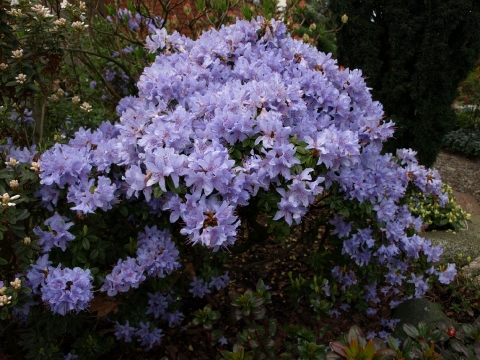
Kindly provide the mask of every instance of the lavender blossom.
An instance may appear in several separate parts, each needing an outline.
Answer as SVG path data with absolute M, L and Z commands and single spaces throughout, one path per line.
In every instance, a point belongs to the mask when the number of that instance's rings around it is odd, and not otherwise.
M 61 269 L 61 264 L 56 267 L 58 268 L 48 267 L 48 274 L 45 279 L 45 284 L 41 287 L 42 300 L 49 305 L 53 312 L 63 315 L 71 311 L 80 311 L 86 309 L 93 298 L 92 289 L 92 284 L 93 278 L 90 274 L 90 270 L 84 270 L 77 267 L 72 269 L 66 268 Z

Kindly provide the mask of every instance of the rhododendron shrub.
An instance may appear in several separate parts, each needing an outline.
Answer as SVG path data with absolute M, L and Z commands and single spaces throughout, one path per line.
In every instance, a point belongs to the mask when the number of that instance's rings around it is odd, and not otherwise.
M 196 41 L 160 29 L 147 39 L 147 48 L 157 55 L 155 62 L 145 69 L 138 83 L 139 95 L 122 99 L 117 108 L 121 120 L 116 124 L 105 123 L 96 130 L 80 129 L 67 144 L 58 144 L 45 152 L 39 159 L 41 188 L 38 194 L 47 208 L 58 211 L 44 223 L 48 228 L 35 228 L 43 256 L 27 270 L 27 280 L 56 313 L 85 309 L 94 289 L 99 289 L 101 296 L 120 296 L 130 291 L 173 286 L 172 276 L 181 268 L 183 256 L 194 263 L 197 248 L 235 255 L 253 243 L 258 244 L 298 235 L 303 227 L 313 231 L 321 224 L 332 230 L 330 237 L 339 262 L 329 264 L 333 278 L 344 290 L 356 286 L 360 300 L 378 302 L 377 287 L 381 285 L 384 292 L 407 284 L 418 297 L 428 289 L 429 275 L 447 283 L 454 275 L 455 267 L 442 268 L 436 264 L 443 250 L 419 236 L 423 225 L 421 219 L 412 215 L 403 199 L 412 190 L 436 196 L 446 203 L 437 171 L 419 166 L 412 151 L 400 149 L 397 154 L 382 154 L 382 144 L 393 135 L 393 123 L 384 121 L 381 103 L 373 101 L 360 70 L 343 69 L 329 56 L 287 35 L 284 24 L 259 18 L 250 22 L 239 21 L 234 25 L 206 32 Z M 63 268 L 58 261 L 47 255 L 53 251 L 59 259 L 63 250 L 78 246 L 70 232 L 91 218 L 99 221 L 113 211 L 136 237 L 119 236 L 112 239 L 113 254 L 124 254 L 117 258 L 106 256 L 105 272 Z M 117 338 L 128 339 L 137 336 L 143 345 L 150 348 L 163 336 L 158 328 L 150 328 L 147 320 L 134 324 L 125 317 L 117 325 Z M 174 298 L 151 294 L 149 313 L 173 324 L 181 322 L 183 315 L 169 305 Z M 226 285 L 229 275 L 199 279 L 191 275 L 191 293 L 198 297 Z M 422 262 L 422 275 L 412 273 L 410 265 Z M 70 276 L 52 291 L 62 272 Z M 43 268 L 52 270 L 45 279 L 37 276 Z M 162 310 L 152 308 L 156 303 L 157 297 Z M 329 296 L 328 281 L 322 291 Z M 376 271 L 362 271 L 361 267 L 370 267 Z M 90 260 L 98 256 L 90 250 Z

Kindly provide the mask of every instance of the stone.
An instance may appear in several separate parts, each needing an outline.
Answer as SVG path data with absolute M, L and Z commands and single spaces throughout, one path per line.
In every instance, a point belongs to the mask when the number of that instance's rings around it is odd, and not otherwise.
M 468 194 L 462 193 L 454 190 L 453 193 L 456 199 L 457 204 L 465 211 L 470 214 L 475 215 L 480 215 L 480 205 L 476 199 L 472 196 Z
M 453 325 L 455 322 L 446 316 L 442 310 L 440 305 L 421 298 L 415 298 L 404 301 L 393 310 L 392 318 L 401 320 L 396 326 L 395 330 L 392 334 L 392 336 L 403 341 L 407 338 L 407 336 L 403 329 L 403 324 L 410 324 L 418 328 L 418 324 L 421 322 L 433 327 L 440 324 L 445 323 L 449 326 Z
M 478 257 L 473 260 L 466 266 L 462 267 L 463 273 L 466 277 L 474 277 L 473 279 L 479 286 L 480 284 L 480 257 Z
M 445 260 L 452 262 L 452 259 L 456 259 L 460 253 L 465 257 L 469 256 L 473 259 L 480 257 L 480 215 L 472 215 L 471 220 L 467 225 L 467 229 L 455 232 L 449 231 L 437 231 L 427 232 L 424 237 L 431 240 L 436 245 L 441 244 L 444 251 L 442 258 Z

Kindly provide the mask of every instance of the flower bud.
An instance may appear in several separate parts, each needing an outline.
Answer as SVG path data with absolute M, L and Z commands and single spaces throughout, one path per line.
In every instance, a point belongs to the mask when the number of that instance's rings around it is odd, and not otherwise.
M 25 237 L 23 240 L 23 242 L 25 246 L 29 246 L 31 243 L 31 238 L 29 237 Z
M 19 163 L 15 158 L 11 157 L 10 157 L 9 161 L 5 162 L 5 165 L 13 167 L 16 167 Z
M 18 180 L 12 180 L 9 182 L 9 186 L 10 186 L 12 190 L 18 190 L 19 188 L 19 184 Z
M 23 49 L 18 49 L 20 50 L 16 50 L 12 51 L 12 58 L 14 58 L 18 60 L 22 59 L 23 55 Z
M 345 24 L 348 22 L 348 17 L 345 13 L 341 18 L 342 23 Z
M 32 162 L 31 165 L 33 165 L 29 168 L 37 173 L 37 174 L 40 173 L 40 164 L 37 162 Z
M 72 101 L 75 106 L 79 104 L 80 102 L 80 97 L 78 96 L 74 96 L 72 99 Z
M 6 295 L 2 295 L 1 297 L 0 295 L 0 306 L 4 306 L 9 304 L 11 303 L 10 299 L 11 301 L 12 296 L 8 296 L 8 298 Z
M 22 286 L 21 284 L 21 280 L 19 278 L 15 278 L 15 280 L 11 282 L 10 281 L 10 285 L 15 289 L 13 290 L 20 290 Z
M 451 338 L 455 336 L 456 332 L 455 328 L 451 327 L 453 328 L 448 329 L 447 332 L 448 336 Z
M 92 110 L 92 106 L 87 102 L 85 102 L 79 107 L 83 110 L 87 112 L 91 112 Z
M 313 23 L 309 26 L 309 30 L 312 31 L 316 30 L 316 25 L 317 24 Z

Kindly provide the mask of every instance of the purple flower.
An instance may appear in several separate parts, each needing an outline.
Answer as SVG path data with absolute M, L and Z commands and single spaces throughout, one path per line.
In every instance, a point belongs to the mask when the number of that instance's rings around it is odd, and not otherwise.
M 331 309 L 329 312 L 330 315 L 334 315 L 337 319 L 341 314 L 341 312 L 336 309 Z
M 198 279 L 195 277 L 193 282 L 190 283 L 191 289 L 189 290 L 193 295 L 195 297 L 203 298 L 205 294 L 205 293 L 209 293 L 211 292 L 208 286 L 203 279 Z
M 455 264 L 448 263 L 447 267 L 445 270 L 438 273 L 439 278 L 439 282 L 443 284 L 447 284 L 451 283 L 454 279 L 457 273 L 457 271 L 455 267 Z
M 210 282 L 209 285 L 210 288 L 216 287 L 217 290 L 219 290 L 227 286 L 227 285 L 229 281 L 228 270 L 224 275 L 217 277 L 212 277 Z
M 428 283 L 428 279 L 424 281 L 423 278 L 425 277 L 422 275 L 416 276 L 416 275 L 412 273 L 411 275 L 413 279 L 406 281 L 415 285 L 415 297 L 422 297 L 429 289 Z
M 167 321 L 168 321 L 170 327 L 171 327 L 175 325 L 179 325 L 183 320 L 184 316 L 180 311 L 176 310 L 172 313 L 168 313 L 163 317 L 162 318 Z
M 107 275 L 101 288 L 100 291 L 106 291 L 109 296 L 115 296 L 119 292 L 125 292 L 132 288 L 136 288 L 145 280 L 144 269 L 140 267 L 134 258 L 127 257 L 126 260 L 119 259 L 117 264 L 109 275 Z
M 69 353 L 68 354 L 64 356 L 64 360 L 71 360 L 78 359 L 78 355 L 73 354 Z
M 151 350 L 155 344 L 156 345 L 160 344 L 161 339 L 164 335 L 161 329 L 155 328 L 151 328 L 149 322 L 146 323 L 140 322 L 140 328 L 136 330 L 135 334 L 139 339 L 141 343 L 141 346 L 145 346 L 146 350 Z
M 117 322 L 113 327 L 117 330 L 114 334 L 118 340 L 124 339 L 127 343 L 132 341 L 132 336 L 135 335 L 138 330 L 138 329 L 134 328 L 129 325 L 129 321 L 127 320 L 125 324 L 126 325 L 122 325 Z
M 66 244 L 70 241 L 74 240 L 75 236 L 68 232 L 69 228 L 74 225 L 73 222 L 66 222 L 68 218 L 60 216 L 57 212 L 53 216 L 45 220 L 44 224 L 48 226 L 49 231 L 44 231 L 37 227 L 33 229 L 34 233 L 39 236 L 38 245 L 42 247 L 42 252 L 49 252 L 52 247 L 60 247 L 64 252 L 66 249 Z
M 62 269 L 59 264 L 57 268 L 49 267 L 48 274 L 45 279 L 45 284 L 41 287 L 42 300 L 49 305 L 53 312 L 63 315 L 71 311 L 80 311 L 86 309 L 93 298 L 92 285 L 93 278 L 90 274 L 90 269 L 84 270 L 77 267 L 72 269 L 66 268 Z
M 139 239 L 137 253 L 137 260 L 139 265 L 147 272 L 148 276 L 163 277 L 172 272 L 180 266 L 178 260 L 179 252 L 171 238 L 170 234 L 167 230 L 161 231 L 154 226 L 151 228 L 145 227 L 145 233 L 139 234 Z
M 26 274 L 25 285 L 31 288 L 34 294 L 40 294 L 40 290 L 39 287 L 45 285 L 45 279 L 49 271 L 49 268 L 52 262 L 48 260 L 49 255 L 47 253 L 41 257 L 37 259 L 36 263 L 31 265 Z
M 168 307 L 169 303 L 166 296 L 164 296 L 161 292 L 157 292 L 153 294 L 152 293 L 148 293 L 149 300 L 148 302 L 149 306 L 147 309 L 146 315 L 150 314 L 154 314 L 155 319 L 166 314 L 166 311 Z

